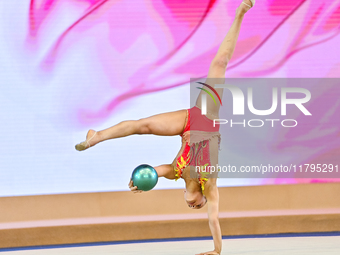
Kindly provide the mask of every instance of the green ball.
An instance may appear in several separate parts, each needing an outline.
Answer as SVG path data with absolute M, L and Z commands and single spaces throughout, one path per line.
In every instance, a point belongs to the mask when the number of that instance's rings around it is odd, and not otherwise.
M 138 190 L 148 191 L 155 187 L 158 181 L 158 175 L 155 169 L 151 166 L 146 164 L 142 164 L 134 169 L 133 173 L 131 178 L 134 186 L 137 186 Z

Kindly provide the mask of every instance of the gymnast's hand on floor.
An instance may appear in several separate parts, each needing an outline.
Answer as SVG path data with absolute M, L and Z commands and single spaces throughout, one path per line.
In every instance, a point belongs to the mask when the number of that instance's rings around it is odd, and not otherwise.
M 198 254 L 195 255 L 219 255 L 221 254 L 215 251 L 210 251 L 209 252 L 205 252 Z
M 133 193 L 141 193 L 142 191 L 143 190 L 139 190 L 138 191 L 137 186 L 133 186 L 133 182 L 131 178 L 130 181 L 128 185 L 130 189 Z

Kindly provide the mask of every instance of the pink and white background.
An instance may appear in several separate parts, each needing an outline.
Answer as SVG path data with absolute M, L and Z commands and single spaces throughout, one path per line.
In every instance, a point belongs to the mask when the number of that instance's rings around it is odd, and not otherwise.
M 103 143 L 83 152 L 76 152 L 74 145 L 84 139 L 88 129 L 100 130 L 126 119 L 137 119 L 159 113 L 189 108 L 189 82 L 191 77 L 206 77 L 209 65 L 219 45 L 231 24 L 239 0 L 33 0 L 0 1 L 0 83 L 1 87 L 0 100 L 0 196 L 7 196 L 126 190 L 132 170 L 138 165 L 144 163 L 155 165 L 170 163 L 180 147 L 180 137 L 134 136 Z M 227 70 L 226 77 L 335 78 L 340 77 L 340 0 L 258 0 L 254 8 L 246 14 L 236 50 Z M 252 185 L 267 184 L 266 179 L 240 180 L 220 179 L 219 186 Z M 183 183 L 160 180 L 156 188 L 183 188 Z M 332 104 L 319 105 L 330 112 Z

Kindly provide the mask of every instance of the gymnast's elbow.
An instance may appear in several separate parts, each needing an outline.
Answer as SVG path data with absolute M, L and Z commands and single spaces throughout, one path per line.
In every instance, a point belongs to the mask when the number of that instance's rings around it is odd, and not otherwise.
M 219 220 L 218 216 L 214 216 L 216 217 L 209 217 L 209 225 L 214 226 L 220 225 L 219 224 Z

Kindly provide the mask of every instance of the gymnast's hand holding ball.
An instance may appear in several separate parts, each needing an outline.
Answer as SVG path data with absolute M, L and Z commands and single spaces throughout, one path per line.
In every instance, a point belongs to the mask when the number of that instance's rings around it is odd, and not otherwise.
M 135 193 L 140 193 L 143 191 L 148 191 L 155 187 L 158 181 L 158 175 L 155 169 L 151 166 L 144 164 L 141 165 L 135 168 L 132 174 L 131 179 L 129 183 L 129 189 Z

